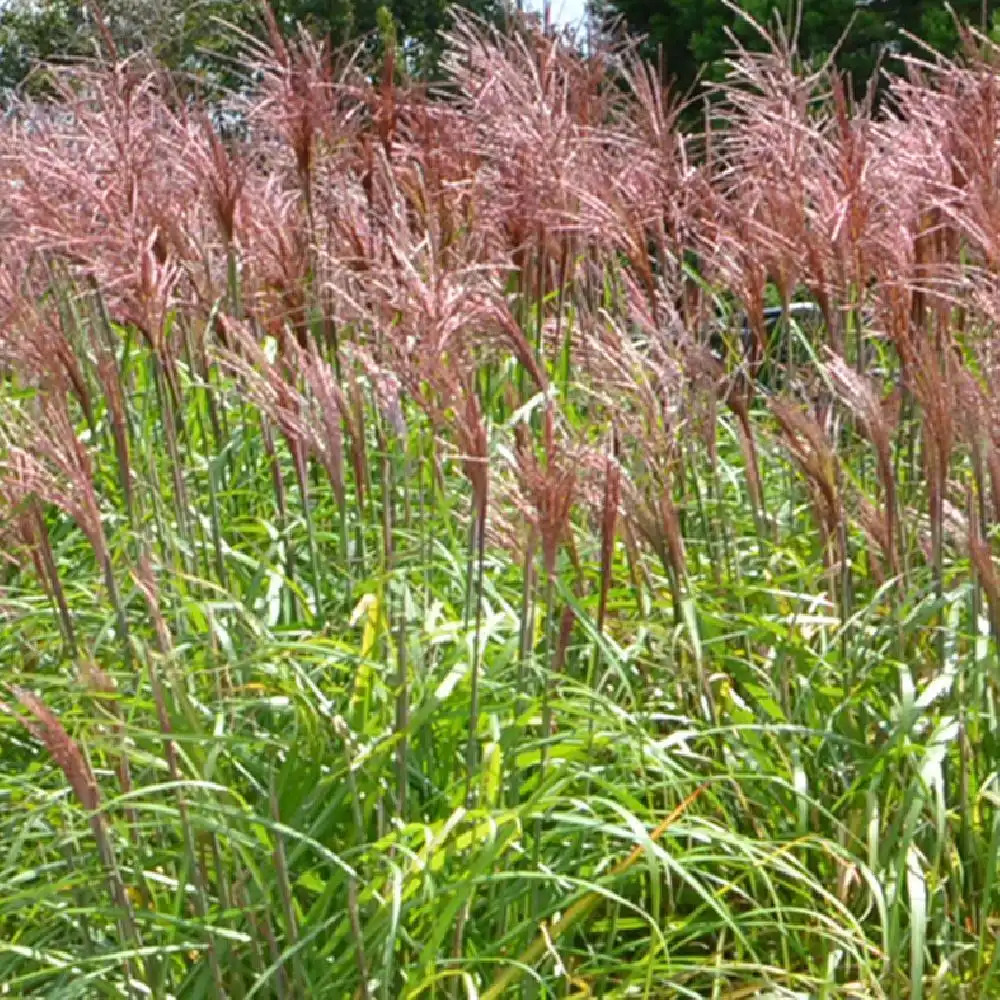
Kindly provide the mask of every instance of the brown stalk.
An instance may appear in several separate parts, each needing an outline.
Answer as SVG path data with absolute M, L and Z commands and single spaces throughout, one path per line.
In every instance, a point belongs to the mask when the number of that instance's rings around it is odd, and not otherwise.
M 0 477 L 0 497 L 7 521 L 0 530 L 0 539 L 5 547 L 3 558 L 13 563 L 26 554 L 42 586 L 54 607 L 67 651 L 72 658 L 77 654 L 77 642 L 73 620 L 61 582 L 44 515 L 38 496 L 32 492 L 32 485 L 13 470 L 3 470 L 8 474 Z
M 1000 639 L 1000 579 L 989 543 L 983 536 L 977 512 L 974 504 L 970 504 L 968 539 L 970 557 L 975 571 L 976 578 L 986 597 L 990 615 L 990 621 L 995 641 Z
M 14 685 L 7 685 L 8 689 L 30 716 L 17 716 L 29 733 L 44 746 L 68 781 L 78 802 L 86 812 L 108 883 L 113 904 L 117 907 L 119 924 L 124 943 L 139 949 L 142 944 L 129 898 L 122 880 L 106 816 L 103 810 L 97 782 L 92 770 L 80 747 L 69 735 L 58 718 L 36 694 Z M 125 967 L 130 995 L 136 995 L 133 983 L 139 979 L 132 959 L 126 958 Z M 10 706 L 0 702 L 0 708 L 10 714 L 15 714 Z
M 605 459 L 604 491 L 601 509 L 600 564 L 600 582 L 597 627 L 599 632 L 603 633 L 609 592 L 612 581 L 612 570 L 616 529 L 621 501 L 622 483 L 622 474 L 619 462 L 620 445 L 617 428 L 612 431 L 612 451 Z
M 136 524 L 129 444 L 128 423 L 118 367 L 112 354 L 106 347 L 95 343 L 94 348 L 97 355 L 96 369 L 102 388 L 117 459 L 119 479 L 127 512 L 132 523 Z
M 195 849 L 195 837 L 187 801 L 182 788 L 183 779 L 179 764 L 176 744 L 172 737 L 173 729 L 162 683 L 154 660 L 151 656 L 148 661 L 149 676 L 169 774 L 175 786 L 175 795 L 185 846 L 186 858 L 196 890 L 196 906 L 199 918 L 206 920 L 208 913 L 208 898 L 204 867 Z M 148 555 L 144 552 L 132 578 L 145 600 L 153 622 L 159 654 L 167 661 L 171 656 L 173 649 L 170 633 L 160 607 L 158 586 Z M 219 994 L 223 993 L 222 977 L 215 943 L 210 938 L 206 945 L 214 984 Z
M 768 533 L 766 509 L 764 503 L 762 480 L 755 438 L 750 419 L 748 398 L 736 385 L 727 393 L 726 402 L 737 418 L 737 434 L 747 471 L 747 483 L 752 507 L 759 534 L 763 537 Z
M 944 548 L 946 524 L 946 491 L 955 436 L 954 413 L 957 384 L 954 372 L 956 361 L 950 351 L 936 352 L 931 344 L 914 336 L 898 343 L 908 382 L 922 413 L 923 458 L 927 481 L 931 530 L 931 558 L 937 594 L 942 597 L 944 582 Z M 944 641 L 943 629 L 940 641 Z
M 81 665 L 78 672 L 78 679 L 92 694 L 97 704 L 112 719 L 112 730 L 121 749 L 117 758 L 116 770 L 122 794 L 128 797 L 133 790 L 133 785 L 128 757 L 124 750 L 126 731 L 122 716 L 114 697 L 117 686 L 113 678 L 108 675 L 91 659 L 86 659 Z M 125 815 L 131 827 L 134 846 L 139 846 L 140 840 L 137 811 L 126 806 Z M 144 901 L 148 906 L 150 898 L 144 879 L 139 887 Z
M 10 442 L 0 461 L 0 477 L 19 484 L 17 488 L 21 495 L 35 495 L 44 502 L 53 504 L 76 522 L 93 548 L 116 613 L 116 621 L 125 659 L 129 662 L 131 654 L 128 638 L 128 624 L 115 577 L 111 554 L 104 530 L 99 501 L 95 489 L 92 463 L 88 449 L 78 437 L 63 393 L 51 392 L 37 396 L 37 414 L 33 415 L 9 409 L 4 413 L 5 421 L 0 427 L 0 440 L 7 438 Z

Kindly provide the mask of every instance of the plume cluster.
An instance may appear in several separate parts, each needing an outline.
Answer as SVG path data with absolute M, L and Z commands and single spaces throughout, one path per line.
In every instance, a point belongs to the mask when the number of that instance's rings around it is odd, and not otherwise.
M 491 802 L 482 772 L 504 744 L 479 716 L 486 622 L 496 610 L 486 576 L 499 563 L 518 566 L 523 594 L 517 687 L 542 713 L 513 713 L 510 731 L 547 746 L 558 727 L 558 686 L 571 675 L 599 689 L 595 663 L 568 656 L 593 598 L 598 645 L 623 624 L 608 597 L 613 575 L 628 576 L 642 608 L 663 578 L 677 634 L 690 633 L 675 669 L 697 668 L 698 713 L 709 722 L 717 710 L 692 611 L 699 586 L 722 602 L 752 546 L 763 560 L 783 538 L 821 562 L 810 599 L 828 602 L 845 632 L 864 597 L 887 619 L 929 580 L 938 594 L 964 580 L 1000 627 L 1000 592 L 992 548 L 1000 514 L 1000 411 L 995 396 L 1000 315 L 1000 78 L 996 45 L 969 32 L 962 63 L 913 59 L 876 113 L 830 68 L 799 74 L 793 45 L 778 31 L 765 55 L 736 48 L 701 132 L 687 127 L 693 115 L 626 46 L 579 51 L 558 33 L 524 22 L 503 33 L 461 13 L 447 37 L 444 84 L 430 88 L 406 82 L 391 46 L 378 67 L 300 34 L 286 39 L 269 13 L 262 42 L 247 42 L 256 87 L 210 112 L 178 99 L 164 75 L 129 60 L 59 71 L 53 100 L 19 105 L 3 126 L 0 178 L 4 251 L 0 264 L 0 528 L 6 557 L 39 577 L 72 656 L 81 641 L 55 550 L 94 567 L 109 602 L 123 659 L 137 671 L 148 660 L 168 768 L 186 825 L 190 803 L 171 717 L 193 718 L 206 709 L 174 679 L 170 579 L 203 581 L 251 614 L 318 634 L 333 621 L 370 621 L 363 655 L 394 664 L 395 775 L 373 819 L 380 837 L 418 815 L 409 767 L 414 609 L 399 579 L 431 578 L 436 539 L 420 535 L 420 518 L 442 503 L 469 531 L 464 620 L 474 628 L 465 807 Z M 53 757 L 93 821 L 122 921 L 135 932 L 93 767 L 40 696 L 16 686 L 23 726 Z M 230 637 L 215 604 L 202 628 L 221 706 L 242 683 L 222 666 Z M 208 914 L 216 841 L 183 838 L 196 911 Z M 280 566 L 241 591 L 234 582 L 241 546 L 265 533 Z M 824 319 L 809 338 L 789 320 L 770 327 L 764 309 L 807 297 Z M 283 872 L 301 846 L 285 850 L 278 798 L 268 797 L 275 863 Z M 721 511 L 734 494 L 753 517 L 754 538 L 740 538 Z M 535 769 L 505 785 L 510 806 L 548 771 L 547 748 Z M 258 913 L 256 948 L 280 949 L 272 916 Z M 285 948 L 297 945 L 292 893 L 283 894 Z M 360 970 L 367 967 L 351 874 L 351 920 Z M 264 468 L 274 491 L 240 507 Z M 369 697 L 364 665 L 345 717 Z M 771 662 L 768 644 L 747 640 L 748 659 Z M 281 995 L 299 995 L 291 960 Z M 239 907 L 238 877 L 220 905 Z M 461 910 L 455 950 L 473 913 Z M 377 597 L 357 583 L 378 578 Z M 777 465 L 788 493 L 775 494 Z

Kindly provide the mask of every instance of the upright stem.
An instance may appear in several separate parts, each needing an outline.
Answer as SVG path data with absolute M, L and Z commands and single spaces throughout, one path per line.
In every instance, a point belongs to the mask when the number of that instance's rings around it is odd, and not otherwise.
M 539 771 L 539 785 L 543 785 L 547 768 L 548 746 L 552 722 L 551 697 L 551 677 L 550 670 L 554 643 L 553 639 L 555 622 L 554 607 L 554 572 L 547 571 L 544 598 L 545 630 L 542 665 L 545 676 L 542 687 L 542 720 Z M 533 866 L 537 872 L 540 865 L 542 828 L 542 816 L 536 815 L 534 823 L 532 855 Z M 540 909 L 540 882 L 535 880 L 532 887 L 531 900 L 531 916 L 537 919 Z

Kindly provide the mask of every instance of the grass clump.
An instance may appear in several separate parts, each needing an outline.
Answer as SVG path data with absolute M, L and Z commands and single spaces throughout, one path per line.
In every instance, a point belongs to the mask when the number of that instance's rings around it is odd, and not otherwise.
M 58 101 L 19 108 L 3 136 L 4 257 L 0 267 L 0 496 L 5 559 L 1 580 L 0 981 L 11 995 L 173 997 L 973 997 L 996 989 L 996 645 L 1000 600 L 993 550 L 1000 492 L 1000 425 L 993 395 L 996 295 L 995 49 L 972 36 L 964 64 L 913 63 L 884 116 L 850 105 L 836 76 L 801 77 L 780 34 L 766 57 L 738 51 L 705 134 L 682 133 L 676 104 L 628 53 L 575 54 L 561 39 L 524 25 L 504 36 L 462 17 L 448 39 L 449 91 L 431 94 L 400 79 L 390 50 L 380 76 L 302 36 L 249 51 L 257 83 L 224 111 L 243 125 L 224 137 L 159 75 L 130 62 L 61 72 Z M 820 307 L 820 330 L 765 323 L 765 307 L 807 295 Z M 747 316 L 744 342 L 719 320 L 732 308 Z

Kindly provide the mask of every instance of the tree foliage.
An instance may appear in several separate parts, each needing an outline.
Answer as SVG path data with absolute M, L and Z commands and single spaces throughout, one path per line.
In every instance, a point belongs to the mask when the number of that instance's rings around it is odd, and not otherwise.
M 263 28 L 259 4 L 225 0 L 105 0 L 98 7 L 75 0 L 7 0 L 0 13 L 0 90 L 22 85 L 36 64 L 92 57 L 103 48 L 101 27 L 93 11 L 99 9 L 114 41 L 123 53 L 144 49 L 162 65 L 200 79 L 205 86 L 232 85 L 239 76 L 237 64 L 242 33 L 259 34 Z M 419 76 L 434 71 L 441 51 L 441 31 L 449 26 L 450 0 L 273 0 L 271 7 L 279 22 L 287 28 L 299 23 L 338 46 L 371 36 L 375 45 L 380 34 L 379 10 L 384 7 L 390 16 L 409 70 Z M 503 0 L 469 0 L 463 5 L 490 21 L 498 18 Z
M 38 65 L 53 62 L 64 63 L 108 54 L 102 22 L 120 55 L 144 49 L 161 64 L 207 82 L 232 78 L 240 31 L 252 30 L 258 18 L 254 5 L 220 0 L 106 0 L 97 8 L 75 0 L 9 0 L 0 16 L 0 87 L 5 89 L 22 85 Z M 35 89 L 44 85 L 37 76 L 30 81 Z
M 803 0 L 797 36 L 799 53 L 811 61 L 823 60 L 836 50 L 836 65 L 851 76 L 856 91 L 862 91 L 881 62 L 891 68 L 900 53 L 913 52 L 917 46 L 907 35 L 914 35 L 944 54 L 954 54 L 959 44 L 959 34 L 949 7 L 965 22 L 986 27 L 1000 3 L 991 0 L 883 0 Z M 703 67 L 709 79 L 718 78 L 724 71 L 724 61 L 731 44 L 726 32 L 727 27 L 747 48 L 759 48 L 764 44 L 757 30 L 722 0 L 605 0 L 600 15 L 606 23 L 619 18 L 630 33 L 644 36 L 645 54 L 657 62 L 680 90 L 686 91 L 694 85 Z M 759 26 L 770 27 L 778 15 L 786 25 L 795 25 L 797 0 L 738 0 L 738 4 Z

